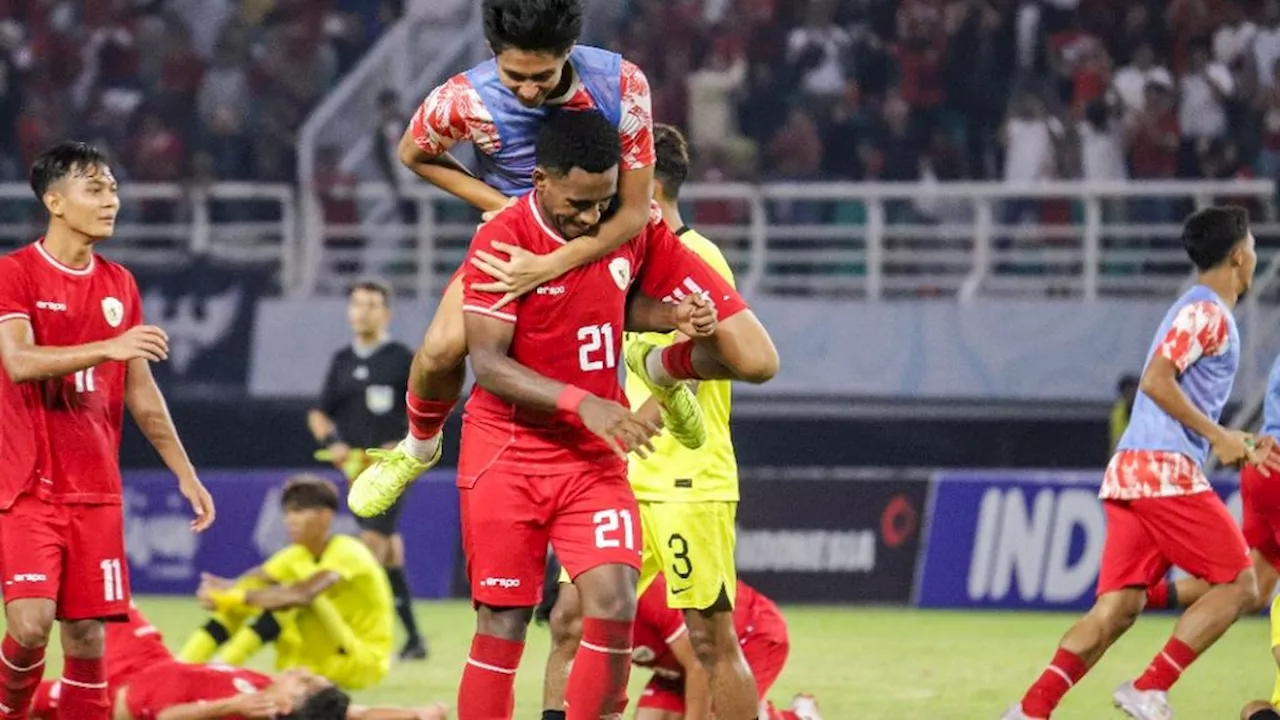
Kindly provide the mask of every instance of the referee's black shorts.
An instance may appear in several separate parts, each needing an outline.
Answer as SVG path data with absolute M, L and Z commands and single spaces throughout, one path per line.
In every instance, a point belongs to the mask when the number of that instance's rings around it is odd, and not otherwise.
M 355 516 L 359 530 L 366 532 L 370 532 L 389 537 L 398 533 L 398 522 L 406 495 L 403 495 L 383 514 L 368 518 Z

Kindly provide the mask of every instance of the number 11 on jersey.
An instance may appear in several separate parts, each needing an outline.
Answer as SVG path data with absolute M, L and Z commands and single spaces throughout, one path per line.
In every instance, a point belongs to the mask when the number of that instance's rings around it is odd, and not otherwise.
M 90 367 L 84 370 L 77 371 L 74 375 L 75 389 L 77 393 L 91 392 L 95 392 L 94 367 Z
M 124 600 L 124 590 L 120 559 L 114 558 L 101 561 L 100 566 L 104 590 L 104 598 L 108 603 Z

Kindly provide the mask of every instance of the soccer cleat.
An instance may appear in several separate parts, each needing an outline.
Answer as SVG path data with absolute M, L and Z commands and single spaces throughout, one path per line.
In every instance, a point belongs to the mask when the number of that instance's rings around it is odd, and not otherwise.
M 1172 720 L 1174 713 L 1168 702 L 1167 691 L 1151 690 L 1142 691 L 1135 688 L 1133 682 L 1129 681 L 1117 687 L 1113 694 L 1113 699 L 1115 706 L 1136 720 Z
M 1047 718 L 1034 718 L 1031 716 L 1027 715 L 1023 712 L 1021 702 L 1011 707 L 1001 716 L 1001 720 L 1047 720 Z
M 399 498 L 411 483 L 424 472 L 438 463 L 442 455 L 443 437 L 437 445 L 434 456 L 426 462 L 419 461 L 405 450 L 403 441 L 392 450 L 374 448 L 366 451 L 366 456 L 375 462 L 367 468 L 352 482 L 348 497 L 349 507 L 355 515 L 366 518 L 377 516 L 387 511 Z
M 405 643 L 398 656 L 401 661 L 407 661 L 424 660 L 428 658 L 429 652 L 424 639 L 420 638 L 411 638 Z
M 625 354 L 626 365 L 645 385 L 658 402 L 664 427 L 676 440 L 689 449 L 698 449 L 706 442 L 706 431 L 701 411 L 695 395 L 685 383 L 681 382 L 671 386 L 660 386 L 651 377 L 647 368 L 647 358 L 650 352 L 657 350 L 655 345 L 635 340 L 627 348 Z
M 818 705 L 814 696 L 807 694 L 797 694 L 793 699 L 790 709 L 796 716 L 802 720 L 822 720 L 821 716 L 818 711 Z

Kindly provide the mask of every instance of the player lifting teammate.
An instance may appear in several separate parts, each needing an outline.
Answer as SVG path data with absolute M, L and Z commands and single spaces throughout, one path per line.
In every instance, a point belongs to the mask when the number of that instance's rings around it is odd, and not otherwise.
M 167 358 L 167 337 L 160 328 L 144 324 L 137 284 L 128 270 L 95 254 L 95 244 L 111 236 L 120 204 L 116 181 L 102 153 L 85 143 L 62 143 L 42 152 L 31 169 L 31 187 L 51 217 L 45 237 L 0 259 L 0 404 L 0 573 L 3 577 L 6 632 L 0 651 L 0 718 L 25 718 L 30 700 L 43 675 L 45 647 L 55 619 L 61 621 L 65 716 L 88 720 L 111 717 L 103 666 L 104 619 L 124 618 L 129 608 L 129 586 L 123 532 L 119 446 L 125 407 L 178 481 L 178 488 L 195 510 L 194 531 L 204 531 L 214 520 L 214 505 L 185 453 L 148 364 Z
M 642 232 L 649 216 L 653 173 L 652 125 L 648 82 L 640 69 L 610 51 L 577 45 L 582 19 L 581 0 L 483 0 L 484 31 L 495 57 L 451 79 L 427 96 L 401 141 L 400 159 L 418 175 L 490 214 L 502 209 L 531 189 L 537 129 L 557 110 L 597 109 L 615 128 L 622 150 L 617 196 L 610 213 L 592 233 L 576 242 L 553 246 L 543 256 L 501 241 L 472 256 L 469 262 L 492 277 L 474 276 L 481 291 L 497 295 L 494 309 L 568 271 L 599 260 Z M 465 377 L 466 342 L 462 314 L 463 287 L 460 276 L 454 276 L 414 359 L 407 401 L 411 432 L 393 452 L 374 451 L 379 460 L 353 483 L 348 503 L 357 515 L 374 515 L 389 506 L 412 481 L 440 458 L 440 430 L 459 397 Z M 724 320 L 708 342 L 676 344 L 638 359 L 660 402 L 666 429 L 688 445 L 698 446 L 706 435 L 695 399 L 683 380 L 732 379 L 758 383 L 768 381 L 779 369 L 776 349 L 753 313 L 747 311 Z M 471 175 L 446 152 L 461 140 L 474 143 L 481 161 L 481 180 Z M 710 271 L 700 259 L 691 254 L 681 257 L 686 278 Z M 695 284 L 672 288 L 673 298 L 706 289 Z
M 477 384 L 464 417 L 458 473 L 464 548 L 479 625 L 459 693 L 459 719 L 512 717 L 513 684 L 533 607 L 539 603 L 548 539 L 580 590 L 584 616 L 581 643 L 567 683 L 565 715 L 572 720 L 610 716 L 625 709 L 631 631 L 641 554 L 636 499 L 627 482 L 625 452 L 646 446 L 657 428 L 628 412 L 617 372 L 624 322 L 633 330 L 677 328 L 693 337 L 714 331 L 714 309 L 699 293 L 686 296 L 678 305 L 645 299 L 668 296 L 686 280 L 687 251 L 655 213 L 645 232 L 596 263 L 588 264 L 497 311 L 491 308 L 501 295 L 476 289 L 483 273 L 472 265 L 466 269 L 465 322 Z M 538 253 L 593 234 L 616 191 L 620 154 L 616 128 L 598 111 L 557 113 L 546 121 L 538 134 L 534 192 L 478 230 L 470 255 L 503 240 Z M 711 271 L 695 279 L 713 295 L 725 319 L 746 311 L 745 304 L 729 284 Z
M 1240 337 L 1231 309 L 1250 286 L 1257 260 L 1245 210 L 1232 207 L 1203 209 L 1189 217 L 1183 227 L 1182 243 L 1199 272 L 1199 283 L 1178 299 L 1167 313 L 1153 341 L 1130 422 L 1107 469 L 1100 492 L 1107 519 L 1107 537 L 1100 566 L 1098 596 L 1093 609 L 1064 635 L 1053 661 L 1017 705 L 1005 714 L 1005 719 L 1047 718 L 1063 697 L 1133 623 L 1145 604 L 1147 591 L 1175 564 L 1213 586 L 1179 620 L 1169 641 L 1140 677 L 1115 689 L 1115 705 L 1138 720 L 1164 720 L 1172 716 L 1166 693 L 1186 668 L 1233 624 L 1244 609 L 1255 605 L 1257 589 L 1245 539 L 1201 470 L 1210 450 L 1225 465 L 1258 464 L 1271 449 L 1272 441 L 1222 427 L 1218 422 L 1240 361 Z
M 643 596 L 656 576 L 666 573 L 667 605 L 683 611 L 692 646 L 711 679 L 711 692 L 718 717 L 740 720 L 756 717 L 759 693 L 734 631 L 734 598 L 737 586 L 734 559 L 738 472 L 730 431 L 731 383 L 720 380 L 698 383 L 695 394 L 706 426 L 707 444 L 698 450 L 689 449 L 665 432 L 654 440 L 655 450 L 649 458 L 631 457 L 628 478 L 639 502 L 644 552 L 639 591 Z M 666 223 L 688 248 L 714 268 L 727 283 L 733 283 L 733 273 L 718 247 L 684 223 L 678 207 L 679 191 L 689 172 L 688 144 L 676 128 L 659 124 L 655 129 L 656 170 L 655 197 Z M 576 627 L 579 606 L 576 587 L 563 585 L 552 620 L 553 646 L 548 663 L 544 696 L 544 720 L 561 717 L 567 664 L 573 659 L 578 639 L 567 627 Z M 626 335 L 627 398 L 643 417 L 656 421 L 658 412 L 637 360 L 656 346 L 668 346 L 680 339 L 677 334 Z

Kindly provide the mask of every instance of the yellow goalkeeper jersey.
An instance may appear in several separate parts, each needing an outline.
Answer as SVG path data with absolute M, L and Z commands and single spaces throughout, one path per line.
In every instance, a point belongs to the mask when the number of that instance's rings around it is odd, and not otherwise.
M 737 501 L 739 497 L 738 470 L 730 432 L 731 382 L 718 380 L 699 383 L 696 396 L 702 411 L 707 434 L 706 444 L 697 450 L 691 450 L 680 444 L 665 431 L 653 440 L 656 451 L 645 460 L 631 454 L 628 478 L 639 501 L 676 502 Z M 717 245 L 686 226 L 677 232 L 682 242 L 730 282 L 734 283 L 733 273 Z M 626 393 L 631 406 L 638 409 L 650 396 L 643 382 L 628 369 L 626 379 Z M 626 343 L 638 339 L 661 346 L 674 343 L 675 333 L 626 334 Z

